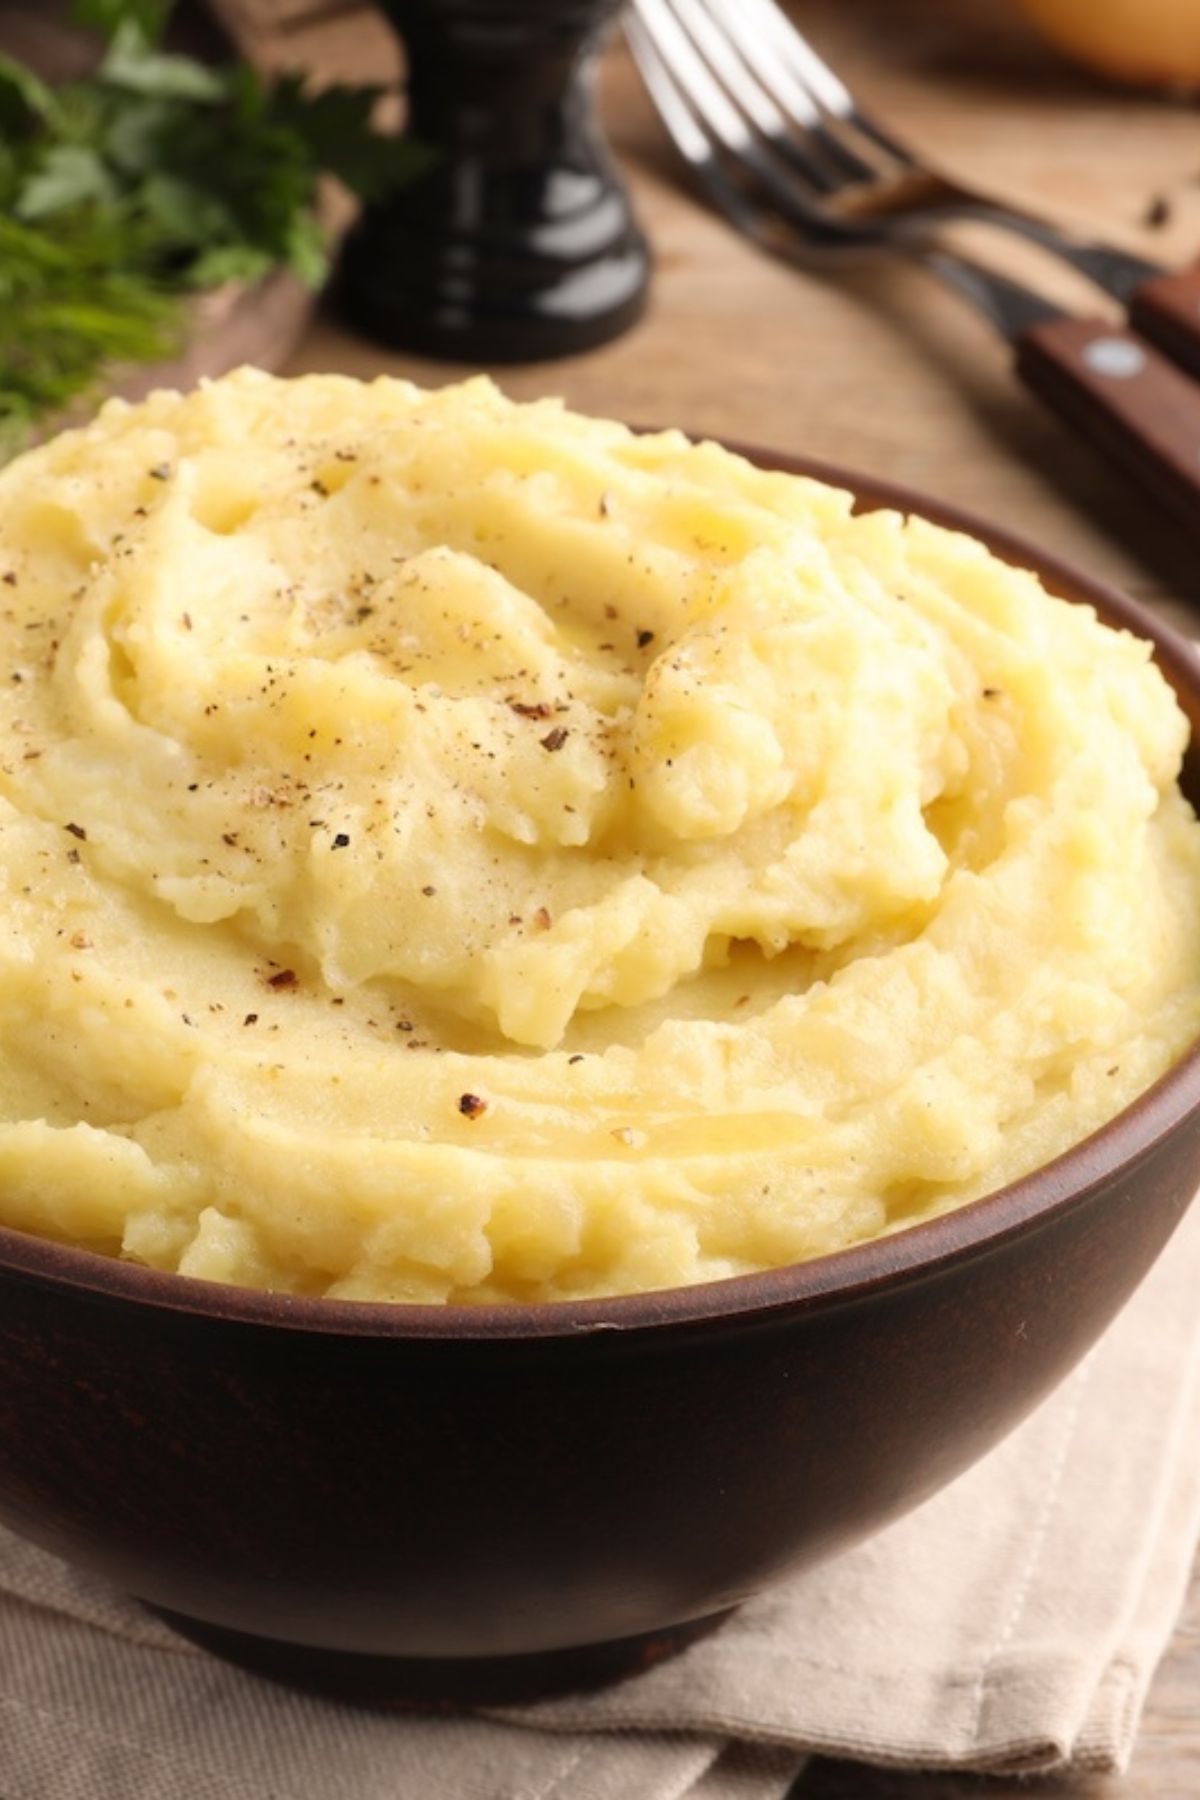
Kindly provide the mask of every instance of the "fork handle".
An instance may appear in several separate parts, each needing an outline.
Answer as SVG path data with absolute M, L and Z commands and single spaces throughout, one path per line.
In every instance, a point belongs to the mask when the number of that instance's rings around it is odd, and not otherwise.
M 1175 362 L 1194 373 L 1200 374 L 1200 266 L 1154 277 L 1144 282 L 1130 297 L 1128 310 L 1130 323 L 1135 330 L 1158 346 Z
M 1200 538 L 1200 385 L 1134 333 L 1105 321 L 1059 316 L 1029 327 L 1016 341 L 1016 370 L 1023 381 L 1069 425 L 1109 456 Z

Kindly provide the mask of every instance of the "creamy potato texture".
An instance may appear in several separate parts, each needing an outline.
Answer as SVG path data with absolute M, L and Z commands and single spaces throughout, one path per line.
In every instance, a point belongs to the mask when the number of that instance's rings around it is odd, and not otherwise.
M 1039 1165 L 1105 1121 L 1168 1066 L 1200 1026 L 1200 831 L 1175 786 L 1186 725 L 1144 645 L 1047 594 L 967 538 L 888 513 L 854 517 L 844 493 L 752 467 L 721 449 L 507 401 L 483 380 L 429 394 L 397 381 L 277 380 L 246 372 L 183 398 L 163 393 L 27 455 L 0 474 L 0 1218 L 10 1226 L 192 1275 L 307 1294 L 412 1302 L 533 1301 L 680 1285 L 813 1257 L 958 1205 Z

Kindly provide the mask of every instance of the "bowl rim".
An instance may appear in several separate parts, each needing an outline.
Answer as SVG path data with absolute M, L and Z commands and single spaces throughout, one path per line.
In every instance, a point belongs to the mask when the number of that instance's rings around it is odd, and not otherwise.
M 331 1336 L 464 1344 L 477 1341 L 571 1340 L 713 1325 L 851 1303 L 904 1280 L 931 1278 L 946 1266 L 989 1255 L 1001 1245 L 1072 1210 L 1121 1171 L 1131 1171 L 1200 1104 L 1200 1037 L 1162 1077 L 1105 1125 L 1029 1175 L 934 1218 L 805 1262 L 686 1286 L 592 1299 L 457 1306 L 327 1299 L 251 1289 L 153 1269 L 0 1226 L 0 1271 L 104 1299 L 215 1322 Z M 723 446 L 765 469 L 819 480 L 852 493 L 855 512 L 884 508 L 918 516 L 976 538 L 1007 562 L 1034 571 L 1054 595 L 1096 607 L 1103 618 L 1151 642 L 1158 665 L 1200 724 L 1200 656 L 1177 630 L 1119 589 L 1014 532 L 912 487 L 819 459 L 722 438 Z

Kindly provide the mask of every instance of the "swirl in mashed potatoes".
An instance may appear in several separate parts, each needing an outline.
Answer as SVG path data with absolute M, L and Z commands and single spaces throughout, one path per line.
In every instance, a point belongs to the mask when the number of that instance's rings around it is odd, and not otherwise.
M 1186 723 L 1143 643 L 1048 595 L 969 538 L 886 512 L 854 517 L 847 494 L 754 467 L 719 448 L 507 401 L 484 380 L 430 394 L 398 381 L 276 380 L 247 371 L 186 397 L 163 393 L 32 452 L 0 474 L 0 882 L 0 1219 L 9 1226 L 195 1276 L 307 1294 L 407 1302 L 539 1301 L 674 1286 L 812 1258 L 959 1205 L 1045 1162 L 1108 1119 L 1163 1072 L 1200 1028 L 1200 830 L 1176 786 Z

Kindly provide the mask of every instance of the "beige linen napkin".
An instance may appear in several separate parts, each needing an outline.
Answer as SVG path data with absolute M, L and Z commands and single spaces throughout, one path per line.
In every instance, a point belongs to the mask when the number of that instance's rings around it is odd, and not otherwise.
M 233 1671 L 185 1644 L 139 1610 L 9 1536 L 0 1536 L 0 1800 L 522 1800 L 783 1800 L 810 1750 L 890 1764 L 987 1770 L 1120 1769 L 1128 1760 L 1144 1695 L 1183 1599 L 1200 1523 L 1200 1215 L 1197 1205 L 1147 1282 L 1088 1360 L 1019 1431 L 952 1487 L 863 1547 L 768 1592 L 717 1633 L 651 1673 L 605 1692 L 482 1717 L 418 1718 L 321 1702 Z

